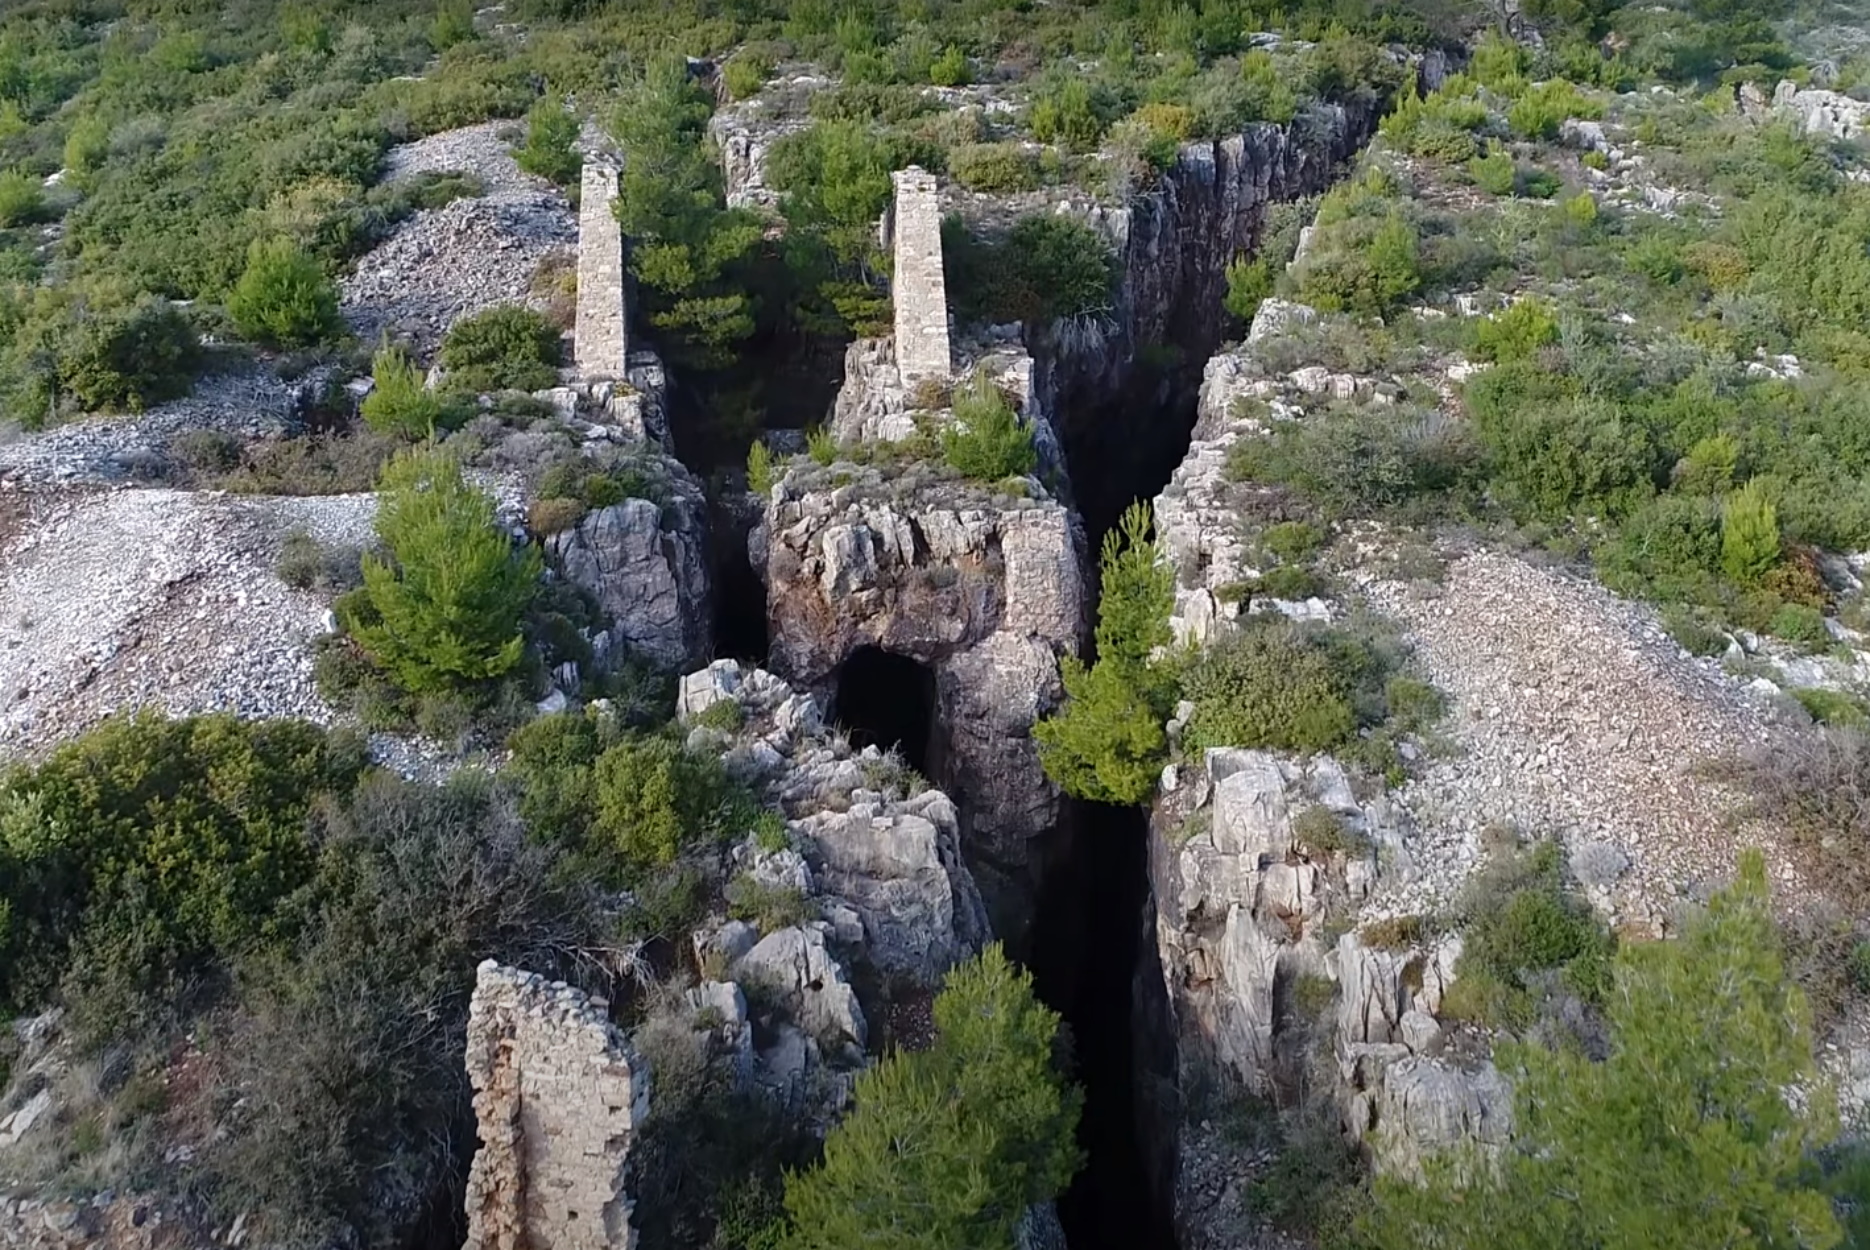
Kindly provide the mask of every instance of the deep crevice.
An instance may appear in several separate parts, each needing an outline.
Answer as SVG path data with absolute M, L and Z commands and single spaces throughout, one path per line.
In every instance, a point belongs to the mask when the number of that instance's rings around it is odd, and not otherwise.
M 1135 983 L 1145 943 L 1153 936 L 1147 866 L 1148 821 L 1144 809 L 1070 801 L 1064 816 L 1074 847 L 1046 877 L 1034 920 L 1029 961 L 1039 995 L 1063 1016 L 1071 1032 L 1078 1076 L 1087 1094 L 1078 1138 L 1087 1161 L 1057 1205 L 1070 1250 L 1171 1250 L 1175 1245 L 1170 1215 L 1150 1179 L 1160 1170 L 1147 1155 L 1150 1145 L 1139 1131 L 1134 1030 Z
M 1029 962 L 1040 994 L 1069 1025 L 1086 1101 L 1080 1136 L 1087 1163 L 1057 1205 L 1071 1250 L 1173 1250 L 1175 1243 L 1169 1200 L 1175 1161 L 1156 1157 L 1171 1146 L 1162 1129 L 1164 1109 L 1146 1104 L 1160 1095 L 1144 1073 L 1160 1066 L 1162 1013 L 1154 938 L 1147 809 L 1068 800 L 1056 834 L 1030 934 Z M 1187 452 L 1195 423 L 1199 373 L 1176 361 L 1154 367 L 1136 366 L 1122 389 L 1074 412 L 1062 434 L 1093 560 L 1107 531 L 1131 502 L 1151 500 L 1168 482 Z

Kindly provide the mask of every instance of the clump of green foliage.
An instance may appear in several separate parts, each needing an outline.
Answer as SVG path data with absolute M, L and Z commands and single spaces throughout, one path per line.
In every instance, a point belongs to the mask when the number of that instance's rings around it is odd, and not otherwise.
M 285 348 L 310 347 L 333 340 L 342 330 L 336 288 L 321 264 L 289 237 L 255 241 L 248 251 L 247 266 L 227 297 L 227 312 L 243 335 L 268 346 Z
M 561 337 L 557 329 L 538 311 L 514 305 L 496 307 L 461 319 L 451 326 L 441 345 L 439 359 L 452 386 L 472 391 L 538 390 L 555 384 L 561 353 Z
M 900 1229 L 913 1227 L 916 1241 L 955 1246 L 1010 1245 L 1027 1206 L 1049 1201 L 1064 1189 L 1082 1161 L 1075 1139 L 1083 1095 L 1061 1075 L 1053 1058 L 1060 1017 L 1036 1001 L 1030 977 L 1015 968 L 996 945 L 950 972 L 934 1004 L 936 1039 L 926 1051 L 895 1051 L 857 1077 L 853 1111 L 827 1136 L 821 1164 L 786 1177 L 784 1203 L 788 1226 L 776 1243 L 784 1250 L 835 1250 L 900 1238 Z
M 114 1009 L 130 1020 L 154 1011 L 209 960 L 232 957 L 253 944 L 283 939 L 274 909 L 313 876 L 314 854 L 303 827 L 315 795 L 348 790 L 364 763 L 359 747 L 300 722 L 243 722 L 226 715 L 174 721 L 146 716 L 117 720 L 54 752 L 44 764 L 10 773 L 0 784 L 0 998 L 16 1010 L 35 1010 L 67 974 L 74 942 L 83 950 L 78 981 L 122 994 Z
M 525 142 L 514 153 L 516 162 L 521 168 L 561 186 L 569 186 L 578 180 L 582 166 L 582 158 L 577 149 L 580 127 L 579 120 L 558 96 L 548 95 L 540 98 L 528 112 Z
M 1021 422 L 1007 397 L 983 374 L 963 386 L 954 396 L 953 421 L 941 430 L 942 455 L 948 464 L 968 478 L 990 482 L 1029 475 L 1038 463 L 1032 427 Z
M 1555 975 L 1563 987 L 1590 1003 L 1602 999 L 1613 945 L 1586 902 L 1567 891 L 1559 845 L 1547 840 L 1526 851 L 1504 850 L 1468 890 L 1460 910 L 1466 942 L 1455 981 L 1444 1004 L 1445 1014 L 1521 1029 L 1531 1022 L 1539 1006 L 1535 992 L 1542 976 Z
M 1839 1246 L 1843 1236 L 1821 1171 L 1812 1165 L 1839 1132 L 1831 1096 L 1814 1071 L 1808 1004 L 1781 962 L 1762 858 L 1752 851 L 1743 858 L 1739 877 L 1674 941 L 1626 944 L 1606 971 L 1614 990 L 1603 998 L 1609 1053 L 1599 1061 L 1573 1046 L 1531 1044 L 1508 1047 L 1501 1058 L 1514 1071 L 1515 1141 L 1491 1167 L 1464 1155 L 1436 1162 L 1419 1186 L 1398 1179 L 1377 1182 L 1373 1207 L 1359 1220 L 1359 1242 L 1379 1250 L 1429 1245 L 1602 1244 L 1630 1238 L 1653 1247 L 1700 1245 L 1710 1221 L 1766 1244 Z M 1630 1134 L 1629 1124 L 1670 1125 L 1667 1134 Z M 1793 1100 L 1788 1089 L 1810 1091 Z
M 1000 142 L 970 144 L 957 147 L 949 152 L 947 162 L 949 175 L 957 182 L 971 190 L 992 193 L 1008 193 L 1036 189 L 1040 184 L 1040 172 L 1036 156 L 1018 143 Z
M 1538 350 L 1559 341 L 1559 328 L 1556 313 L 1546 302 L 1535 297 L 1517 299 L 1501 312 L 1480 320 L 1475 327 L 1476 343 L 1480 356 L 1495 362 L 1530 359 Z
M 423 373 L 403 350 L 386 346 L 377 352 L 372 361 L 373 387 L 360 406 L 363 419 L 375 431 L 413 439 L 433 436 L 445 410 L 440 398 L 428 390 Z
M 1349 740 L 1358 725 L 1352 689 L 1320 634 L 1285 626 L 1253 624 L 1210 648 L 1186 673 L 1182 693 L 1196 705 L 1184 737 L 1191 751 L 1228 746 L 1315 752 L 1329 750 Z
M 1173 575 L 1151 533 L 1151 516 L 1142 504 L 1133 504 L 1103 538 L 1096 661 L 1089 668 L 1074 656 L 1061 662 L 1066 701 L 1060 711 L 1034 725 L 1034 733 L 1045 774 L 1069 794 L 1092 801 L 1126 804 L 1144 803 L 1152 793 L 1169 752 L 1163 725 L 1174 702 L 1177 682 L 1168 664 L 1157 655 L 1173 641 L 1168 621 L 1173 605 Z
M 364 588 L 341 602 L 339 614 L 350 634 L 401 688 L 414 693 L 472 687 L 508 673 L 519 663 L 524 645 L 520 621 L 536 590 L 542 562 L 536 549 L 517 550 L 495 521 L 493 500 L 467 483 L 457 462 L 444 451 L 414 448 L 393 460 L 384 470 L 376 527 L 387 556 L 366 555 L 363 566 Z
M 1421 288 L 1423 280 L 1418 229 L 1397 197 L 1397 188 L 1374 166 L 1364 175 L 1333 190 L 1321 203 L 1317 220 L 1319 232 L 1311 250 L 1293 273 L 1293 287 L 1298 299 L 1320 310 L 1374 317 L 1390 313 Z
M 1014 223 L 1003 240 L 984 240 L 974 237 L 957 217 L 943 223 L 943 255 L 949 291 L 963 322 L 1022 322 L 1043 324 L 1054 320 L 1100 316 L 1111 308 L 1111 254 L 1104 237 L 1082 222 L 1066 216 L 1044 214 L 1024 217 Z
M 1723 504 L 1721 514 L 1721 565 L 1727 576 L 1743 585 L 1757 583 L 1780 558 L 1781 538 L 1775 509 L 1762 484 L 1756 480 L 1729 495 Z

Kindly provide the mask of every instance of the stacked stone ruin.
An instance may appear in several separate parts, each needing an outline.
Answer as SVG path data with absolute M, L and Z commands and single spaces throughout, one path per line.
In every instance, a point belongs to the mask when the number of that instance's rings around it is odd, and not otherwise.
M 624 1179 L 628 1148 L 648 1113 L 649 1076 L 597 1003 L 575 988 L 487 960 L 480 965 L 467 1028 L 466 1060 L 482 1144 L 473 1159 L 467 1190 L 468 1250 L 629 1250 L 637 1244 Z
M 895 353 L 900 380 L 906 389 L 923 380 L 944 381 L 951 377 L 952 359 L 942 250 L 940 205 L 937 178 L 917 166 L 893 173 L 894 205 L 891 219 Z
M 614 210 L 618 194 L 618 168 L 603 160 L 589 160 L 584 163 L 581 188 L 574 356 L 578 368 L 589 378 L 626 378 L 628 371 L 628 341 L 624 286 L 624 250 L 621 229 Z

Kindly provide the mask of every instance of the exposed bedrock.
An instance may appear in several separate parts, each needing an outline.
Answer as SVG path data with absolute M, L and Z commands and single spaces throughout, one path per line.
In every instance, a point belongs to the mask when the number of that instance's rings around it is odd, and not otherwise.
M 1323 192 L 1373 132 L 1379 114 L 1373 105 L 1312 108 L 1287 125 L 1260 124 L 1222 139 L 1186 144 L 1155 186 L 1120 208 L 1095 210 L 1091 221 L 1115 242 L 1117 276 L 1113 313 L 1099 324 L 1086 319 L 1053 324 L 1033 341 L 1041 391 L 1049 396 L 1082 506 L 1095 529 L 1103 526 L 1138 493 L 1166 479 L 1186 449 L 1192 401 L 1202 365 L 1221 343 L 1229 325 L 1222 306 L 1228 263 L 1260 248 L 1268 205 Z M 1168 367 L 1142 368 L 1151 355 Z
M 926 666 L 933 678 L 932 725 L 922 759 L 910 761 L 955 797 L 962 813 L 964 845 L 1000 934 L 1016 942 L 1028 921 L 1036 853 L 1033 842 L 1057 823 L 1060 799 L 1040 768 L 1030 727 L 1060 699 L 1059 656 L 1076 648 L 1084 622 L 1083 534 L 1074 514 L 1049 498 L 1015 498 L 918 468 L 894 475 L 841 468 L 836 474 L 796 471 L 775 488 L 760 536 L 767 581 L 771 666 L 790 680 L 845 702 L 846 667 L 870 648 Z M 867 691 L 871 698 L 914 700 L 913 682 L 899 690 Z

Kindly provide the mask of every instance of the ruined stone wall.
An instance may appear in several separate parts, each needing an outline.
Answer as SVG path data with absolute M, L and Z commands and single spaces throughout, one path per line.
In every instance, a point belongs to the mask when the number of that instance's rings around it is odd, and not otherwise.
M 952 361 L 941 240 L 941 212 L 936 177 L 914 166 L 893 174 L 895 197 L 891 220 L 896 361 L 902 383 L 906 387 L 924 379 L 946 379 L 951 375 Z
M 580 206 L 577 298 L 574 337 L 575 364 L 589 377 L 624 378 L 627 374 L 628 340 L 624 296 L 624 252 L 620 225 L 613 210 L 618 193 L 618 169 L 607 162 L 592 160 L 584 164 Z
M 627 1250 L 637 1243 L 629 1219 L 632 1203 L 624 1188 L 624 1169 L 632 1138 L 648 1113 L 648 1074 L 598 1004 L 576 989 L 489 960 L 480 965 L 468 1023 L 466 1056 L 481 1144 L 473 1160 L 467 1189 L 468 1250 Z

